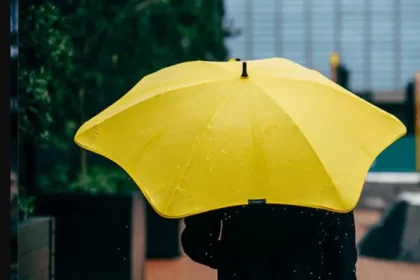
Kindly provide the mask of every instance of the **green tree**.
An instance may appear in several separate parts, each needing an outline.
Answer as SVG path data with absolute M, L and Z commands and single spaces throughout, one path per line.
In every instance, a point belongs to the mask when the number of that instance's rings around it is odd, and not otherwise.
M 228 54 L 224 42 L 225 38 L 232 35 L 232 28 L 224 28 L 224 12 L 222 0 L 176 0 L 132 0 L 114 1 L 110 0 L 46 1 L 36 4 L 22 4 L 20 11 L 20 65 L 20 110 L 21 144 L 27 146 L 33 145 L 38 154 L 48 158 L 46 168 L 39 169 L 38 184 L 44 190 L 81 190 L 93 192 L 114 192 L 131 184 L 124 173 L 117 167 L 91 154 L 88 155 L 74 144 L 73 137 L 78 127 L 85 121 L 122 96 L 144 76 L 159 69 L 179 62 L 198 59 L 217 60 L 226 60 Z

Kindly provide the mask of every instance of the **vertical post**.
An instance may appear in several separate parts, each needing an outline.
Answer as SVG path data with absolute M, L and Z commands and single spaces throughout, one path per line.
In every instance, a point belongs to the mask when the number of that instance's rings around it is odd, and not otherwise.
M 331 80 L 335 82 L 336 83 L 338 83 L 338 68 L 340 64 L 340 55 L 336 52 L 335 52 L 331 54 L 330 59 L 330 68 Z
M 313 66 L 313 59 L 312 54 L 313 56 L 312 43 L 312 0 L 306 0 L 305 3 L 304 13 L 305 17 L 305 47 L 305 58 L 306 66 L 310 68 L 314 67 Z
M 11 81 L 10 104 L 10 127 L 9 131 L 11 132 L 11 168 L 18 172 L 18 130 L 19 132 L 18 123 L 18 110 L 19 112 L 18 103 L 18 54 L 19 47 L 18 34 L 18 16 L 19 0 L 12 0 L 10 3 L 10 22 L 11 26 L 10 31 L 10 57 Z
M 395 55 L 394 60 L 395 58 L 394 65 L 394 90 L 398 90 L 401 86 L 401 0 L 394 0 L 394 51 Z
M 80 149 L 80 166 L 81 174 L 84 176 L 88 175 L 87 174 L 87 153 L 85 149 Z M 85 92 L 84 88 L 81 88 L 79 91 L 79 105 L 81 122 L 82 124 L 85 120 L 84 104 L 85 98 Z
M 283 0 L 274 0 L 275 26 L 275 56 L 279 57 L 284 55 L 283 54 L 283 43 L 282 38 L 283 22 Z
M 341 44 L 342 20 L 342 5 L 341 0 L 335 0 L 334 3 L 335 14 L 334 23 L 334 47 L 337 52 L 341 52 Z
M 416 153 L 416 169 L 418 173 L 420 170 L 420 71 L 418 71 L 415 76 L 414 83 L 414 101 L 415 129 Z
M 253 21 L 252 0 L 245 0 L 245 28 L 244 32 L 245 38 L 245 56 L 244 60 L 248 60 L 253 59 L 253 34 L 252 29 Z
M 364 84 L 365 90 L 370 90 L 371 86 L 371 63 L 372 45 L 371 41 L 372 25 L 372 15 L 371 0 L 365 0 L 364 3 Z

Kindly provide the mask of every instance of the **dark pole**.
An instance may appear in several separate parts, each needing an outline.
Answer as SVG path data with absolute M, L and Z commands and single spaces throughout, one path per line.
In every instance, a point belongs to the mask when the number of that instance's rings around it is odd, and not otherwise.
M 11 161 L 11 168 L 17 171 L 17 152 L 18 130 L 18 0 L 11 0 L 10 5 L 11 12 L 10 19 L 10 24 L 11 40 L 10 44 L 11 72 L 11 82 L 10 105 L 10 118 L 12 146 Z
M 17 280 L 18 276 L 17 266 L 18 260 L 17 235 L 18 223 L 18 150 L 18 89 L 18 0 L 10 0 L 10 61 L 11 80 L 10 91 L 10 121 L 11 145 L 12 147 L 10 153 L 11 159 L 11 168 L 10 177 L 11 181 L 10 188 L 11 194 L 10 215 L 10 249 L 11 277 L 8 279 Z

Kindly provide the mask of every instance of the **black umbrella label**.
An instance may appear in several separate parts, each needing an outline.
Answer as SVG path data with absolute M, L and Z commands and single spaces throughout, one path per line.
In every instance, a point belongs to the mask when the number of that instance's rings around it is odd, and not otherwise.
M 249 205 L 253 205 L 266 204 L 266 199 L 249 199 L 248 202 Z

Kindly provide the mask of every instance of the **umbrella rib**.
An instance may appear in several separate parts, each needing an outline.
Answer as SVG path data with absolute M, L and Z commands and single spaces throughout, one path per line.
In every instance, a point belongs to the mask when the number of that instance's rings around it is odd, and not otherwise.
M 302 130 L 300 130 L 298 125 L 297 125 L 293 119 L 282 106 L 265 91 L 263 87 L 262 87 L 254 81 L 252 81 L 252 85 L 253 84 L 258 88 L 273 102 L 286 114 L 291 121 L 294 126 L 298 128 L 298 130 L 302 135 L 305 141 L 309 146 L 311 150 L 312 150 L 320 164 L 330 180 L 337 193 L 340 193 L 336 187 L 334 183 L 334 181 L 331 175 L 325 167 L 320 158 L 318 154 L 313 147 Z M 339 194 L 338 197 L 343 205 L 344 205 L 344 201 L 343 201 L 341 196 Z
M 181 187 L 181 185 L 184 179 L 186 174 L 190 167 L 192 161 L 195 155 L 197 150 L 201 144 L 204 137 L 204 136 L 208 130 L 209 126 L 213 123 L 215 118 L 219 112 L 223 107 L 231 98 L 233 96 L 233 92 L 225 98 L 221 103 L 210 119 L 205 128 L 199 137 L 196 143 L 193 148 L 191 155 L 188 160 L 183 172 L 180 177 L 167 203 L 165 207 L 165 211 L 166 213 L 176 193 Z
M 326 89 L 331 89 L 331 87 L 335 87 L 340 89 L 342 92 L 346 93 L 348 97 L 355 99 L 361 100 L 361 101 L 365 102 L 366 105 L 370 106 L 376 110 L 384 112 L 394 117 L 394 116 L 386 112 L 363 99 L 350 91 L 331 81 L 326 78 L 329 83 L 329 84 L 324 83 L 307 79 L 300 79 L 295 77 L 277 76 L 267 75 L 263 75 L 265 76 L 257 76 L 266 79 L 274 79 L 272 80 L 283 79 L 288 80 L 296 82 L 303 82 L 315 85 L 315 86 L 319 86 Z

